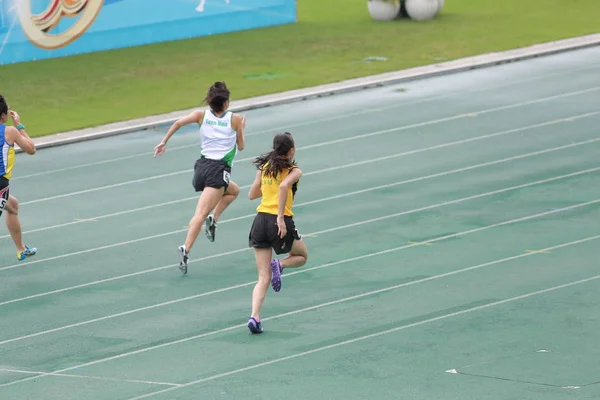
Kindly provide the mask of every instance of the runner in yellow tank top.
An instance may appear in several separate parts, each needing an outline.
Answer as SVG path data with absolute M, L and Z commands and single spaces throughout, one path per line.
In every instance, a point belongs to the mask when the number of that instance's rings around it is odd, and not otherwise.
M 297 169 L 297 165 L 292 165 L 291 168 L 280 171 L 276 177 L 265 176 L 265 174 L 261 172 L 261 187 L 262 197 L 261 202 L 257 208 L 257 212 L 265 213 L 273 215 L 278 215 L 279 203 L 279 195 L 280 185 L 293 169 Z M 297 187 L 297 182 L 287 189 L 287 195 L 284 207 L 283 215 L 286 216 L 293 217 L 292 207 Z M 268 163 L 266 163 L 264 168 L 268 168 Z
M 22 261 L 38 253 L 36 248 L 30 248 L 25 245 L 22 238 L 22 229 L 18 214 L 19 206 L 19 202 L 10 192 L 10 181 L 12 177 L 15 158 L 15 152 L 14 147 L 16 143 L 25 153 L 32 155 L 36 152 L 35 144 L 28 135 L 23 125 L 17 112 L 10 109 L 4 97 L 0 94 L 0 217 L 6 210 L 6 224 L 9 232 L 17 249 L 17 260 Z M 14 126 L 7 126 L 8 119 L 11 118 Z
M 258 274 L 258 281 L 253 291 L 252 300 L 252 313 L 248 323 L 249 330 L 253 333 L 263 333 L 260 317 L 260 312 L 270 281 L 275 293 L 281 289 L 281 274 L 284 268 L 294 268 L 303 266 L 306 262 L 308 254 L 306 246 L 297 231 L 294 223 L 292 207 L 298 183 L 302 173 L 294 161 L 295 145 L 292 135 L 286 132 L 275 136 L 273 142 L 273 151 L 257 158 L 254 163 L 258 168 L 255 180 L 249 192 L 249 198 L 253 200 L 262 197 L 249 236 L 249 245 L 254 248 Z M 277 255 L 284 254 L 290 254 L 285 259 L 271 259 L 273 250 Z

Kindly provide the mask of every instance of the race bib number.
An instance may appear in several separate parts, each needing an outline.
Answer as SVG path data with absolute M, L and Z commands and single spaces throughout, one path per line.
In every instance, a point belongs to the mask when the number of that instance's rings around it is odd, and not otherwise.
M 228 171 L 224 171 L 223 174 L 223 179 L 227 185 L 228 183 L 229 185 L 230 179 L 230 173 Z
M 4 211 L 5 208 L 7 203 L 8 197 L 8 192 L 9 188 L 7 187 L 6 187 L 0 191 L 0 212 Z

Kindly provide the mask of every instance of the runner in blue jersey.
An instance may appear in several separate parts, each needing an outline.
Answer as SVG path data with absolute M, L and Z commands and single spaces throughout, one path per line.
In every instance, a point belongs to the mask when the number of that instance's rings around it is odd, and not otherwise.
M 201 157 L 196 161 L 192 183 L 196 192 L 202 192 L 197 205 L 195 213 L 190 222 L 185 243 L 178 248 L 180 259 L 180 269 L 183 274 L 187 274 L 187 266 L 191 249 L 201 229 L 203 223 L 206 224 L 205 233 L 210 241 L 214 241 L 217 221 L 226 208 L 236 199 L 240 191 L 239 186 L 230 179 L 232 165 L 237 152 L 243 150 L 245 145 L 244 134 L 245 118 L 228 110 L 230 102 L 229 98 L 230 92 L 224 82 L 217 82 L 210 87 L 205 101 L 209 104 L 210 109 L 205 111 L 195 111 L 175 122 L 171 127 L 164 138 L 155 148 L 155 156 L 163 154 L 169 139 L 177 130 L 186 125 L 196 123 L 200 126 L 201 152 Z
M 34 142 L 30 138 L 25 130 L 25 126 L 21 123 L 19 115 L 15 111 L 11 110 L 3 96 L 0 94 L 0 217 L 6 210 L 6 225 L 17 249 L 17 258 L 20 262 L 37 253 L 37 249 L 25 246 L 22 239 L 22 230 L 18 215 L 19 204 L 16 198 L 10 195 L 10 178 L 11 180 L 15 159 L 15 151 L 14 147 L 15 143 L 27 154 L 33 155 L 36 151 Z M 10 116 L 14 126 L 7 126 L 6 124 Z

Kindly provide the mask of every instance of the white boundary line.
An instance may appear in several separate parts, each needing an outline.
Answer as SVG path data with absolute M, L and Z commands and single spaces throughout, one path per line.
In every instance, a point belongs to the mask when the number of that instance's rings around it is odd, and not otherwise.
M 178 230 L 111 244 L 70 253 L 29 261 L 31 262 L 13 264 L 8 266 L 0 267 L 0 271 L 22 267 L 26 267 L 48 261 L 57 260 L 88 253 L 132 244 L 180 233 L 186 232 L 187 228 Z M 571 143 L 571 144 L 511 157 L 493 162 L 484 163 L 483 166 L 527 157 L 551 152 L 588 144 L 599 141 L 600 137 L 582 142 Z M 229 255 L 249 249 L 245 248 L 198 259 L 197 261 L 209 259 L 224 255 Z M 329 168 L 319 172 L 325 172 L 350 166 L 365 164 L 375 160 L 369 160 L 347 165 Z M 298 204 L 296 207 L 303 205 L 312 204 L 319 202 L 336 199 L 342 197 L 338 195 L 305 203 Z M 247 215 L 233 218 L 223 221 L 222 223 L 235 221 L 253 217 L 256 214 L 249 214 Z M 427 177 L 416 178 L 404 182 L 410 183 L 426 179 L 429 177 L 436 177 L 441 175 L 434 174 Z M 143 274 L 162 269 L 171 267 L 170 265 L 149 270 L 141 271 L 134 274 Z M 454 171 L 460 172 L 466 169 L 462 168 Z M 393 156 L 389 156 L 381 159 L 387 159 Z M 122 276 L 132 276 L 130 273 Z M 364 190 L 358 192 L 364 194 Z M 191 263 L 195 260 L 191 260 L 187 263 Z
M 233 102 L 231 109 L 236 112 L 241 112 L 273 106 L 292 103 L 337 94 L 355 92 L 361 90 L 456 73 L 540 57 L 572 51 L 596 46 L 600 44 L 600 34 L 589 35 L 554 41 L 506 51 L 484 54 L 436 64 L 432 64 L 415 68 L 370 76 L 314 87 L 290 91 L 273 95 L 262 96 L 239 101 Z M 53 135 L 36 140 L 36 147 L 40 149 L 128 133 L 160 127 L 172 123 L 182 115 L 187 114 L 191 110 L 182 110 L 173 113 L 117 123 Z
M 23 264 L 19 263 L 7 266 L 0 267 L 0 271 L 6 270 L 38 264 L 43 262 L 56 260 L 88 253 L 131 244 L 179 233 L 186 232 L 187 228 L 150 236 L 131 240 L 79 251 L 46 258 L 34 260 Z M 423 177 L 397 182 L 398 185 L 402 184 L 411 183 L 427 179 L 441 176 L 456 172 L 460 172 L 478 167 L 491 165 L 542 154 L 574 147 L 600 141 L 600 137 L 582 142 L 571 143 L 571 144 L 524 154 L 473 166 L 461 168 L 456 170 L 439 173 Z M 296 205 L 298 207 L 336 199 L 366 192 L 368 189 L 364 189 L 355 192 L 351 192 L 344 195 L 340 195 L 332 196 L 303 203 Z M 244 248 L 236 250 L 205 257 L 195 260 L 191 260 L 187 263 L 192 263 L 195 261 L 202 261 L 225 255 L 233 254 L 241 251 L 248 250 L 248 248 Z M 225 220 L 222 223 L 251 218 L 256 214 L 249 214 Z M 172 265 L 166 266 L 134 273 L 134 275 L 142 274 L 172 267 Z M 390 187 L 390 185 L 384 185 L 376 188 L 381 188 Z M 130 273 L 122 277 L 133 276 Z M 115 279 L 111 278 L 104 281 Z
M 256 136 L 268 133 L 274 133 L 278 131 L 292 128 L 308 126 L 324 122 L 339 120 L 358 115 L 371 113 L 377 111 L 396 109 L 443 99 L 461 96 L 467 93 L 475 93 L 504 88 L 531 82 L 579 72 L 599 68 L 600 64 L 591 64 L 569 71 L 564 71 L 542 75 L 536 75 L 516 81 L 511 81 L 479 88 L 469 89 L 463 92 L 455 92 L 442 95 L 435 95 L 412 101 L 407 101 L 377 108 L 370 108 L 358 110 L 350 113 L 343 113 L 328 117 L 296 123 L 282 124 L 280 128 L 273 128 L 247 133 L 246 137 Z M 12 178 L 13 181 L 23 179 L 61 172 L 73 170 L 80 168 L 106 164 L 124 160 L 148 156 L 152 156 L 154 152 L 143 152 L 90 163 L 44 171 L 26 175 L 22 175 Z M 199 142 L 195 142 L 190 144 L 170 147 L 169 152 L 192 148 L 201 146 Z
M 36 371 L 28 371 L 16 369 L 4 368 L 0 368 L 0 372 L 12 373 L 17 374 L 35 375 L 42 376 L 51 376 L 71 378 L 85 379 L 98 380 L 118 382 L 135 383 L 155 385 L 169 386 L 174 387 L 180 386 L 180 384 L 139 380 L 122 379 L 83 375 L 63 374 L 58 374 L 48 373 Z
M 571 122 L 583 118 L 599 115 L 600 112 L 588 113 L 527 126 L 469 138 L 405 152 L 398 153 L 388 156 L 379 157 L 364 161 L 347 164 L 309 172 L 305 173 L 305 177 L 321 173 L 333 171 L 342 168 L 352 167 L 385 160 L 393 158 L 406 156 L 416 154 L 427 151 L 436 150 L 457 145 L 508 134 L 516 133 L 565 122 Z M 126 214 L 140 211 L 144 211 L 155 208 L 187 201 L 197 200 L 197 195 L 180 199 L 156 204 L 99 216 L 77 220 L 66 223 L 53 225 L 48 227 L 38 228 L 23 232 L 24 234 L 28 234 L 82 223 Z M 10 235 L 2 235 L 0 239 L 5 239 L 10 238 Z M 251 186 L 249 185 L 239 187 L 245 190 Z
M 484 135 L 441 144 L 433 146 L 395 154 L 388 156 L 384 156 L 361 162 L 346 164 L 339 166 L 314 171 L 303 174 L 308 176 L 339 169 L 361 165 L 368 163 L 381 161 L 393 158 L 416 154 L 423 152 L 476 141 L 493 137 L 520 132 L 527 130 L 539 128 L 563 122 L 571 122 L 578 119 L 599 115 L 600 111 L 584 114 L 553 120 L 546 122 Z M 80 220 L 27 231 L 23 234 L 28 234 L 52 229 L 110 217 L 123 215 L 128 213 L 148 210 L 154 208 L 186 201 L 197 200 L 198 196 L 192 196 L 181 199 L 165 202 L 133 209 Z M 0 239 L 10 238 L 10 235 L 3 235 Z M 245 189 L 250 187 L 250 185 L 245 185 L 240 188 Z
M 386 185 L 378 186 L 348 193 L 334 196 L 323 199 L 296 204 L 295 207 L 299 207 L 318 202 L 345 197 L 351 195 L 362 193 L 366 191 L 390 187 L 399 184 L 411 183 L 446 175 L 465 171 L 499 163 L 527 157 L 540 154 L 544 154 L 551 151 L 555 151 L 596 142 L 600 139 L 592 139 L 587 141 L 570 143 L 572 144 L 548 149 L 534 152 L 470 166 L 429 175 Z M 193 200 L 197 200 L 197 196 L 193 196 L 184 198 L 142 207 L 99 216 L 82 219 L 76 221 L 39 228 L 23 232 L 23 234 L 29 234 L 83 223 L 122 215 L 135 212 L 142 211 Z M 221 221 L 221 224 L 238 220 L 242 218 L 249 218 L 255 215 L 251 214 L 242 217 L 238 217 Z M 303 175 L 308 176 L 330 171 L 332 169 L 328 169 L 309 172 Z M 355 166 L 354 163 L 332 168 L 338 169 Z M 384 157 L 384 160 L 391 158 L 399 157 L 405 153 L 398 154 Z M 3 235 L 0 239 L 5 239 L 10 238 L 10 235 Z M 239 187 L 245 190 L 251 186 L 249 185 Z M 420 152 L 427 149 L 418 149 L 413 152 Z M 368 162 L 382 161 L 378 158 Z M 543 126 L 545 126 L 556 123 L 553 121 Z M 360 162 L 362 166 L 366 162 Z
M 365 162 L 352 163 L 330 168 L 305 173 L 304 175 L 308 176 L 341 168 L 350 167 L 397 157 L 405 156 L 456 145 L 508 134 L 521 132 L 525 130 L 534 129 L 568 121 L 570 122 L 582 118 L 598 115 L 600 112 L 590 113 L 559 119 L 537 124 L 484 135 L 446 143 L 425 148 L 413 150 L 406 152 L 398 153 L 388 156 L 384 156 L 372 159 Z M 198 196 L 192 196 L 181 199 L 156 204 L 95 217 L 87 218 L 81 220 L 25 231 L 24 234 L 28 234 L 81 223 L 110 217 L 123 215 L 128 213 L 148 210 L 154 208 L 186 201 L 197 200 Z M 10 235 L 3 235 L 0 239 L 10 238 Z M 245 189 L 250 187 L 250 185 L 245 185 L 240 188 Z
M 173 345 L 223 333 L 245 327 L 244 323 L 186 338 L 160 344 L 112 356 L 54 371 L 46 374 L 56 374 L 78 369 L 130 356 Z M 503 222 L 491 225 L 428 240 L 423 243 L 433 243 L 438 241 L 473 233 L 489 229 L 500 226 L 503 226 L 552 214 L 569 209 L 573 209 L 600 202 L 600 198 L 593 201 L 566 207 L 560 210 L 555 210 Z M 356 296 L 346 298 L 276 315 L 271 317 L 263 318 L 263 321 L 281 318 L 285 316 L 295 315 L 304 312 L 351 300 L 380 292 L 387 291 L 417 283 L 424 280 L 419 280 L 414 283 L 406 282 L 402 284 Z M 417 245 L 409 245 L 386 250 L 331 263 L 330 265 L 351 262 L 393 252 Z M 595 236 L 568 243 L 563 244 L 545 249 L 546 252 L 554 248 L 564 247 L 600 238 L 600 234 Z M 19 380 L 0 385 L 0 387 L 5 387 L 46 376 L 47 375 L 40 375 Z M 479 266 L 468 267 L 468 271 L 488 265 L 493 265 L 493 263 L 486 263 Z M 531 256 L 538 253 L 522 253 L 520 257 L 524 257 Z M 511 260 L 519 257 L 513 256 L 506 259 L 504 261 Z M 424 278 L 431 281 L 434 277 Z M 497 263 L 503 262 L 501 259 L 494 262 Z M 459 273 L 459 271 L 455 271 L 454 274 Z M 189 385 L 189 383 L 180 386 Z M 452 274 L 448 273 L 443 275 Z
M 437 124 L 463 118 L 469 118 L 471 114 L 476 114 L 480 115 L 510 109 L 579 95 L 599 91 L 600 85 L 587 89 L 550 96 L 524 102 L 511 104 L 487 109 L 473 111 L 462 114 L 452 116 L 399 127 L 362 134 L 310 145 L 297 147 L 297 150 L 304 150 L 336 144 L 367 138 L 384 134 Z M 188 169 L 126 181 L 108 185 L 42 198 L 26 201 L 19 204 L 23 206 L 82 194 L 119 187 L 131 184 L 145 182 L 149 181 L 177 175 L 190 173 L 194 170 L 189 168 Z M 249 157 L 233 161 L 236 163 L 251 161 L 255 157 Z
M 195 299 L 225 292 L 249 286 L 254 285 L 256 281 L 252 281 L 223 288 L 157 304 L 76 323 L 48 330 L 1 341 L 0 345 L 40 336 L 72 328 L 136 313 Z M 568 177 L 582 175 L 589 172 L 600 170 L 600 166 L 591 170 L 587 170 L 534 182 L 507 188 L 462 199 L 452 200 L 441 205 L 458 203 L 474 199 L 497 194 L 554 181 Z M 352 261 L 390 252 L 390 249 L 382 252 L 378 252 L 345 260 L 302 269 L 292 272 L 286 274 L 286 277 L 304 273 L 333 266 Z M 331 232 L 344 228 L 358 226 L 366 223 L 384 220 L 401 215 L 405 215 L 415 212 L 415 210 L 411 210 L 396 214 L 381 217 L 371 220 L 363 221 L 340 227 L 333 228 L 312 234 L 318 234 Z M 14 303 L 34 298 L 66 291 L 73 288 L 68 288 L 12 300 L 0 303 L 0 306 Z M 424 242 L 424 243 L 433 242 L 474 232 L 478 232 L 481 228 L 478 229 L 450 235 Z M 410 244 L 393 249 L 392 251 L 400 250 L 422 245 L 422 243 L 417 244 Z M 600 202 L 600 199 L 580 205 L 570 206 L 576 208 Z M 552 213 L 563 211 L 572 208 L 568 208 L 550 211 Z M 423 208 L 430 209 L 438 207 L 440 205 L 434 205 Z M 534 215 L 534 217 L 548 215 L 548 213 L 543 213 Z M 89 283 L 73 287 L 74 288 L 91 285 Z M 110 278 L 106 280 L 114 280 L 114 278 Z M 423 210 L 419 208 L 416 212 Z M 535 253 L 525 253 L 530 255 Z
M 390 329 L 344 341 L 283 357 L 218 374 L 186 383 L 173 388 L 169 388 L 128 399 L 129 400 L 139 400 L 167 392 L 221 378 L 278 363 L 354 343 L 396 332 L 419 326 L 472 312 L 481 310 L 543 294 L 585 283 L 591 282 L 600 279 L 600 275 L 591 277 L 521 295 L 455 312 L 450 313 Z M 548 250 L 580 243 L 600 238 L 600 234 L 574 242 L 548 248 Z M 397 286 L 374 291 L 368 294 L 359 295 L 352 298 L 342 299 L 346 301 L 372 294 L 375 294 L 402 286 L 397 284 Z M 498 263 L 514 259 L 514 257 L 502 260 L 498 260 L 492 263 Z M 330 303 L 335 304 L 342 301 L 332 302 Z

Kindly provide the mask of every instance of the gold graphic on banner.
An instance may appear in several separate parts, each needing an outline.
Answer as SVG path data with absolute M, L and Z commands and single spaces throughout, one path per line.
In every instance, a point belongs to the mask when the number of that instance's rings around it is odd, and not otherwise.
M 49 5 L 41 14 L 32 15 L 30 0 L 22 0 L 19 6 L 19 16 L 22 29 L 30 41 L 36 46 L 43 49 L 51 50 L 63 47 L 73 42 L 86 32 L 98 15 L 101 9 L 104 4 L 104 0 L 51 0 Z M 61 19 L 66 17 L 71 18 L 78 18 L 71 28 L 60 34 L 49 34 L 49 32 L 58 25 Z

